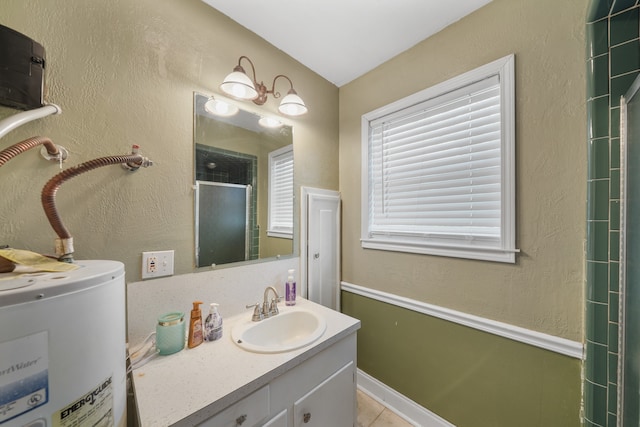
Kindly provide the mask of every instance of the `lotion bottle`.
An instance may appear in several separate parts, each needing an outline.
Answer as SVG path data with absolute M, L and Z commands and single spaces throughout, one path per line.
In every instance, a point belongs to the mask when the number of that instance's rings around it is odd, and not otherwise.
M 203 303 L 200 301 L 194 301 L 190 319 L 188 339 L 188 348 L 193 348 L 201 344 L 203 340 L 203 333 L 202 316 L 201 311 L 199 306 Z
M 218 303 L 211 303 L 209 313 L 205 321 L 205 330 L 204 337 L 205 341 L 214 341 L 222 337 L 222 327 L 223 321 L 221 316 L 218 311 Z
M 290 269 L 288 272 L 288 278 L 285 284 L 285 304 L 288 306 L 292 306 L 296 304 L 296 283 L 294 279 L 294 269 Z

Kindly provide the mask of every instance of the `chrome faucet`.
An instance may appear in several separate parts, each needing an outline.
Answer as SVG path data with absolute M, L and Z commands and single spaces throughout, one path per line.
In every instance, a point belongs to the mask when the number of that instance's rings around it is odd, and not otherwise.
M 262 312 L 265 317 L 270 317 L 278 314 L 279 312 L 277 305 L 277 303 L 280 299 L 280 298 L 276 290 L 273 286 L 270 286 L 265 289 L 263 299 Z M 274 293 L 275 297 L 269 303 L 268 297 L 270 289 Z
M 282 298 L 278 294 L 276 289 L 272 286 L 268 286 L 264 292 L 262 305 L 258 303 L 247 305 L 246 308 L 255 308 L 252 317 L 252 321 L 260 321 L 266 318 L 277 315 L 279 311 L 277 304 Z M 269 291 L 272 291 L 274 293 L 275 297 L 270 300 L 268 299 L 269 295 Z

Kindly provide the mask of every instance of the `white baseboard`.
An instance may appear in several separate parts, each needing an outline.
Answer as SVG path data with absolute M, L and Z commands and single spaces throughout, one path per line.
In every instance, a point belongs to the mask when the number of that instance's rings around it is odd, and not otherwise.
M 357 369 L 357 385 L 360 390 L 392 411 L 411 424 L 418 427 L 456 427 L 442 418 L 386 385 L 362 371 Z
M 345 282 L 341 282 L 341 289 L 359 295 L 431 316 L 520 342 L 579 359 L 583 359 L 583 344 L 581 343 L 520 327 L 465 313 L 407 298 L 381 291 Z

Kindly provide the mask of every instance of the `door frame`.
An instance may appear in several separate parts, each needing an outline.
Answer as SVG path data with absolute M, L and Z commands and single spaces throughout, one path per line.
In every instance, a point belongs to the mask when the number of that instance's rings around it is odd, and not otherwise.
M 300 279 L 299 277 L 301 297 L 308 298 L 308 227 L 309 211 L 308 213 L 309 198 L 316 196 L 337 196 L 339 199 L 339 210 L 341 205 L 341 195 L 339 191 L 311 187 L 301 186 L 300 211 L 300 238 L 299 242 L 300 246 Z M 338 284 L 340 283 L 341 273 L 341 238 L 339 235 L 336 256 L 338 263 L 336 271 L 337 275 L 336 279 Z M 338 227 L 341 231 L 341 213 L 338 211 Z M 338 299 L 338 308 L 340 307 L 339 298 Z

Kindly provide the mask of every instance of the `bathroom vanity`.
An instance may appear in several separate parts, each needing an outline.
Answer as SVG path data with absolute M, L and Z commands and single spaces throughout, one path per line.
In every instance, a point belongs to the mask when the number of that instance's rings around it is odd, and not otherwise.
M 307 427 L 316 426 L 353 427 L 356 420 L 356 331 L 361 326 L 358 320 L 303 299 L 298 299 L 297 305 L 293 307 L 280 306 L 281 315 L 293 310 L 306 310 L 321 316 L 327 323 L 323 334 L 311 344 L 288 352 L 272 353 L 256 353 L 240 348 L 231 338 L 233 328 L 247 322 L 251 317 L 250 311 L 225 319 L 223 338 L 217 341 L 204 343 L 193 349 L 187 349 L 172 355 L 159 357 L 131 373 L 140 426 L 188 426 L 196 425 L 222 427 L 230 426 Z

